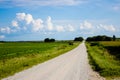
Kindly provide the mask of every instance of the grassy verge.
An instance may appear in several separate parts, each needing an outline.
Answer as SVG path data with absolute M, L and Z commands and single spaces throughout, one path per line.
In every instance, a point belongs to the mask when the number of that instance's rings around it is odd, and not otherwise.
M 50 43 L 46 43 L 40 42 L 42 43 L 23 43 L 17 42 L 19 43 L 4 43 L 0 44 L 0 79 L 1 79 L 8 76 L 13 75 L 15 73 L 31 67 L 34 65 L 38 64 L 55 57 L 60 55 L 74 48 L 79 45 L 79 42 L 75 42 L 73 45 L 69 45 L 68 42 L 60 42 Z
M 100 75 L 106 77 L 106 79 L 111 80 L 113 80 L 113 78 L 120 77 L 120 62 L 118 59 L 117 60 L 115 55 L 111 55 L 108 50 L 108 49 L 104 47 L 101 43 L 102 42 L 98 43 L 93 43 L 89 44 L 91 43 L 86 43 L 88 50 L 89 55 L 90 63 L 92 66 L 92 68 L 100 73 Z

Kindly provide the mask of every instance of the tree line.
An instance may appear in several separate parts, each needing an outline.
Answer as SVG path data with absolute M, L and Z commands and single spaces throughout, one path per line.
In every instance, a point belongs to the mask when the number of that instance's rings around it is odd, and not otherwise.
M 97 36 L 89 37 L 85 40 L 88 41 L 115 41 L 117 39 L 115 35 L 112 36 L 114 37 L 105 36 L 107 35 L 99 35 Z M 83 41 L 85 39 L 82 37 L 75 37 L 73 41 Z M 44 42 L 55 42 L 56 40 L 52 38 L 51 39 L 47 38 L 46 39 L 45 37 Z
M 88 41 L 115 41 L 116 39 L 115 35 L 112 36 L 114 37 L 110 37 L 105 35 L 99 35 L 97 36 L 89 37 L 85 40 Z
M 51 38 L 46 38 L 45 37 L 44 42 L 55 42 L 56 40 L 52 38 L 50 39 Z M 83 41 L 84 40 L 83 37 L 76 37 L 75 36 L 74 41 Z

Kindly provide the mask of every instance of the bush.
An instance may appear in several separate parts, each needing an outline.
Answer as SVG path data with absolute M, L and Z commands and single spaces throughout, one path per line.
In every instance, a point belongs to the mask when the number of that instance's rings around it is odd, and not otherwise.
M 69 42 L 68 41 L 69 45 L 73 45 L 73 42 Z

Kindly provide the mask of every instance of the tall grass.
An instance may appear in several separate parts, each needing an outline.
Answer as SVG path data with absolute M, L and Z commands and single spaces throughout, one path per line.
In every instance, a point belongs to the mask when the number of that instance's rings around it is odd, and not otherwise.
M 0 44 L 0 79 L 1 79 L 10 75 L 13 75 L 15 73 L 28 68 L 39 63 L 41 63 L 45 61 L 60 55 L 61 54 L 62 54 L 74 48 L 80 43 L 77 42 L 73 44 L 75 45 L 69 45 L 68 42 L 63 42 L 47 43 L 42 43 L 44 42 L 38 43 L 29 43 L 27 42 L 23 43 L 17 42 L 19 43 L 4 43 Z
M 87 45 L 89 56 L 91 66 L 92 64 L 93 69 L 99 72 L 100 74 L 101 75 L 105 77 L 120 77 L 120 62 L 118 59 L 117 61 L 115 56 L 110 54 L 107 49 L 100 45 L 102 44 L 98 43 L 97 44 L 93 46 L 92 47 L 90 43 L 85 44 Z

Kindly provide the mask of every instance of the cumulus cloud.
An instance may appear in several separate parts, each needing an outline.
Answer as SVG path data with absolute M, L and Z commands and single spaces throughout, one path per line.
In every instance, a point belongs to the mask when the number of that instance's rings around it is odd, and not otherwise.
M 69 24 L 68 26 L 68 30 L 72 32 L 75 31 L 74 27 L 73 26 Z
M 40 19 L 36 19 L 38 20 L 34 20 L 33 23 L 33 31 L 38 31 L 43 28 L 43 21 Z
M 48 30 L 53 30 L 53 25 L 52 20 L 50 16 L 48 16 L 47 21 L 47 26 Z
M 29 24 L 33 21 L 33 18 L 31 14 L 27 14 L 25 17 L 25 19 L 28 25 Z
M 91 29 L 93 27 L 92 23 L 88 22 L 89 21 L 84 21 L 84 22 L 80 24 L 80 29 Z
M 17 12 L 16 17 L 19 21 L 21 21 L 25 20 L 26 22 L 26 24 L 30 24 L 33 20 L 33 18 L 31 14 L 22 13 L 18 13 Z
M 3 33 L 9 33 L 7 34 L 11 33 L 11 31 L 10 27 L 2 27 L 1 29 L 0 27 L 0 32 Z
M 106 25 L 100 24 L 99 27 L 107 31 L 110 31 L 115 32 L 116 30 L 116 28 L 112 25 Z
M 4 35 L 0 35 L 0 39 L 4 39 L 6 37 Z
M 54 27 L 52 22 L 52 18 L 49 16 L 48 16 L 46 21 L 44 22 L 47 24 L 43 24 L 43 20 L 39 18 L 38 19 L 34 19 L 32 15 L 30 14 L 25 13 L 21 12 L 23 13 L 16 13 L 16 17 L 15 20 L 12 21 L 12 26 L 16 27 L 17 29 L 19 26 L 20 30 L 27 30 L 29 27 L 30 29 L 29 30 L 31 30 L 35 32 L 36 32 L 43 29 L 51 31 L 55 30 L 59 32 L 65 31 L 65 28 L 62 26 L 58 26 Z M 75 31 L 75 30 L 73 26 L 69 24 L 68 26 L 67 24 L 67 29 L 66 30 L 71 32 L 74 31 Z M 87 22 L 85 22 L 85 27 L 87 24 Z M 43 27 L 46 26 L 45 28 Z
M 12 22 L 12 26 L 13 26 L 18 29 L 20 29 L 17 21 L 13 20 Z
M 63 26 L 56 26 L 56 30 L 59 32 L 61 32 L 65 31 Z
M 27 26 L 31 26 L 32 27 L 31 30 L 35 32 L 36 31 L 38 31 L 43 28 L 43 23 L 42 19 L 38 18 L 39 19 L 34 19 L 32 15 L 31 14 L 23 13 L 16 13 L 16 20 L 15 20 L 12 22 L 12 26 L 13 24 L 16 28 L 18 23 L 16 22 L 22 23 L 22 26 L 24 26 L 20 29 L 27 30 L 27 28 L 31 28 Z M 48 24 L 50 28 L 51 29 L 53 28 L 50 27 L 52 23 L 51 22 L 51 16 L 48 20 Z M 23 22 L 24 22 L 24 23 L 23 24 Z
M 25 13 L 16 13 L 16 18 L 21 21 L 22 20 L 24 20 L 26 15 Z

